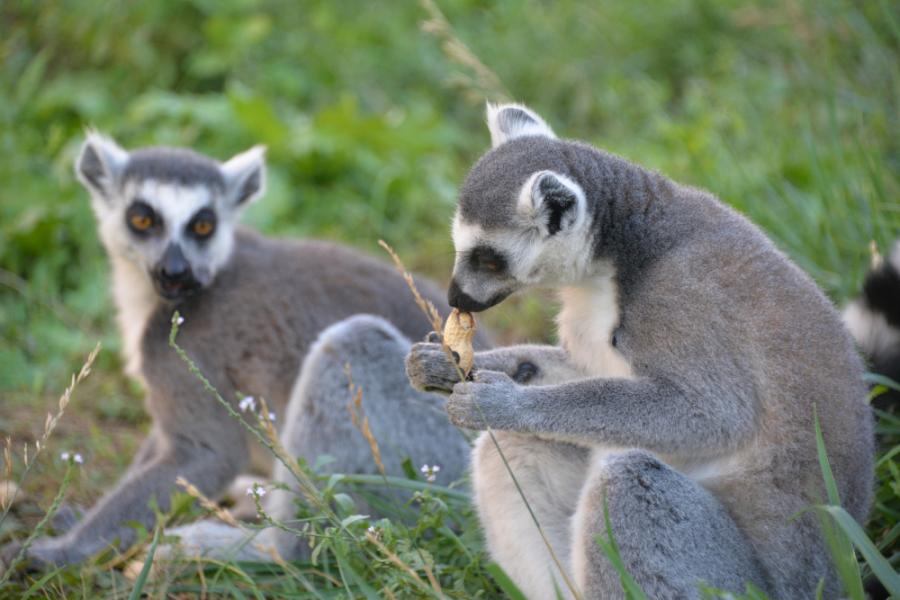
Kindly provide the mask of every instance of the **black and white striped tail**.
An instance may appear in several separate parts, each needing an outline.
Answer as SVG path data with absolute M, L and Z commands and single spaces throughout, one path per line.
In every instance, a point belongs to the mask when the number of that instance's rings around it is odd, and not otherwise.
M 890 256 L 883 260 L 878 259 L 866 277 L 860 297 L 853 301 L 844 311 L 844 320 L 869 363 L 869 367 L 872 372 L 888 377 L 896 382 L 900 382 L 900 240 L 894 246 Z M 900 406 L 900 392 L 891 391 L 876 398 L 874 402 L 876 407 L 896 409 Z

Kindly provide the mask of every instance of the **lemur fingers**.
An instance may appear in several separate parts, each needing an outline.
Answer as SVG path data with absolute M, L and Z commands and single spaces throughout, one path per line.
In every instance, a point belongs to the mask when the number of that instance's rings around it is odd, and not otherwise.
M 422 391 L 435 391 L 447 393 L 451 392 L 454 385 L 460 381 L 459 371 L 439 342 L 433 343 L 422 342 L 413 345 L 406 359 L 406 372 L 412 386 L 416 389 Z
M 475 372 L 473 381 L 460 382 L 455 385 L 446 405 L 446 409 L 451 422 L 459 427 L 477 430 L 483 430 L 489 427 L 494 429 L 518 431 L 522 426 L 517 420 L 520 412 L 517 408 L 520 396 L 519 387 L 507 374 L 495 371 L 480 370 Z

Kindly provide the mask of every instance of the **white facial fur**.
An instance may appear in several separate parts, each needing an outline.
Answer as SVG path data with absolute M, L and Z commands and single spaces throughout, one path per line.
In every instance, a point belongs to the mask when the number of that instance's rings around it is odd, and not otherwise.
M 613 266 L 607 262 L 594 260 L 592 249 L 592 234 L 587 212 L 587 202 L 584 191 L 578 183 L 564 174 L 549 170 L 532 173 L 516 195 L 516 218 L 513 226 L 498 230 L 485 230 L 478 223 L 464 222 L 458 212 L 453 224 L 453 238 L 457 254 L 453 277 L 461 290 L 478 301 L 485 302 L 509 284 L 499 280 L 492 285 L 490 274 L 475 273 L 464 264 L 466 252 L 477 246 L 489 246 L 507 258 L 507 271 L 520 287 L 532 285 L 550 285 L 559 288 L 562 309 L 557 318 L 559 337 L 575 364 L 588 375 L 626 378 L 632 376 L 632 370 L 625 358 L 611 343 L 613 332 L 620 322 L 617 285 Z M 536 135 L 555 138 L 553 131 L 540 116 L 522 105 L 487 106 L 488 122 L 494 148 L 519 137 Z M 556 231 L 551 231 L 549 213 L 570 195 L 571 206 L 562 215 Z
M 464 292 L 477 300 L 486 302 L 500 291 L 532 285 L 571 285 L 591 276 L 593 265 L 590 246 L 589 228 L 586 217 L 586 204 L 583 192 L 578 184 L 563 175 L 549 171 L 540 171 L 530 176 L 517 195 L 517 209 L 518 221 L 513 227 L 487 231 L 477 223 L 465 222 L 458 213 L 453 222 L 452 236 L 457 254 L 453 277 Z M 562 221 L 562 229 L 552 234 L 547 229 L 544 200 L 537 184 L 543 177 L 553 177 L 572 192 L 577 200 Z M 502 254 L 507 259 L 507 270 L 502 278 L 472 271 L 464 263 L 467 252 L 477 246 L 487 246 Z
M 185 186 L 153 180 L 145 180 L 138 182 L 129 182 L 122 188 L 122 197 L 111 204 L 101 205 L 97 212 L 101 237 L 110 255 L 126 258 L 148 274 L 160 260 L 168 244 L 174 242 L 180 245 L 198 280 L 205 286 L 211 283 L 215 275 L 230 257 L 237 214 L 223 207 L 221 200 L 215 192 L 204 186 Z M 133 198 L 140 198 L 155 210 L 164 223 L 164 230 L 161 234 L 142 239 L 132 234 L 125 225 L 125 213 Z M 186 235 L 186 227 L 197 211 L 208 206 L 216 208 L 217 222 L 215 233 L 206 243 L 200 245 Z
M 190 267 L 194 278 L 203 288 L 210 285 L 218 272 L 230 258 L 234 243 L 234 230 L 243 207 L 264 192 L 264 148 L 256 147 L 238 155 L 219 167 L 225 184 L 224 188 L 197 183 L 188 185 L 169 180 L 146 177 L 121 180 L 131 156 L 112 140 L 92 131 L 88 136 L 76 165 L 76 174 L 91 194 L 100 237 L 110 257 L 113 270 L 113 294 L 118 310 L 119 325 L 124 337 L 124 351 L 127 361 L 126 370 L 133 375 L 138 375 L 139 346 L 146 320 L 161 301 L 153 285 L 152 275 L 169 244 L 177 243 Z M 137 198 L 149 205 L 163 224 L 150 236 L 136 236 L 126 224 L 126 211 Z M 193 217 L 203 208 L 211 208 L 216 214 L 215 231 L 202 243 L 187 234 L 187 227 Z

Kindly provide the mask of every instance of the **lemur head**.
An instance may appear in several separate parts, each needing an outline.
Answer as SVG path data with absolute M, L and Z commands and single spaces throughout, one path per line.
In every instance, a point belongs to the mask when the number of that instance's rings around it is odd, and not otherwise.
M 450 305 L 466 311 L 479 311 L 491 307 L 522 287 L 537 284 L 571 284 L 583 277 L 590 261 L 586 246 L 589 242 L 588 214 L 585 193 L 568 166 L 567 149 L 574 147 L 573 143 L 559 140 L 543 119 L 524 106 L 511 104 L 496 106 L 488 104 L 487 117 L 493 148 L 479 160 L 469 174 L 462 188 L 453 225 L 453 235 L 456 257 L 448 298 Z
M 160 296 L 169 301 L 178 301 L 210 285 L 218 272 L 229 259 L 234 241 L 234 229 L 242 208 L 263 193 L 265 179 L 264 148 L 257 146 L 221 164 L 191 150 L 163 147 L 138 149 L 130 152 L 123 149 L 111 139 L 93 132 L 88 134 L 76 163 L 76 176 L 90 192 L 102 240 L 112 258 L 128 260 L 146 274 Z

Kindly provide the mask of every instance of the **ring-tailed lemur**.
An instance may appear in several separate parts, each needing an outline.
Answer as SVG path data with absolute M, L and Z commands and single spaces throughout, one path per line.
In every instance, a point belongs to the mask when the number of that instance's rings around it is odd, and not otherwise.
M 876 259 L 864 282 L 861 296 L 849 304 L 843 314 L 845 322 L 869 362 L 872 372 L 888 377 L 895 382 L 900 382 L 900 241 L 896 241 L 887 259 Z M 900 405 L 900 392 L 890 389 L 875 398 L 874 403 L 877 408 L 893 410 Z
M 112 264 L 114 293 L 128 373 L 141 379 L 147 391 L 147 407 L 153 419 L 153 429 L 119 483 L 96 503 L 76 526 L 60 537 L 38 539 L 27 551 L 32 565 L 76 563 L 111 545 L 124 550 L 135 538 L 134 521 L 151 528 L 155 519 L 151 502 L 165 510 L 177 476 L 183 476 L 210 497 L 219 494 L 251 461 L 259 471 L 271 468 L 271 458 L 212 397 L 167 344 L 174 308 L 184 317 L 178 341 L 224 398 L 237 402 L 237 393 L 265 398 L 281 423 L 304 356 L 322 329 L 361 312 L 387 318 L 403 335 L 420 340 L 429 329 L 403 280 L 390 266 L 344 247 L 316 241 L 276 241 L 236 226 L 242 209 L 263 193 L 265 172 L 263 148 L 253 148 L 222 164 L 187 149 L 149 148 L 128 152 L 106 137 L 90 133 L 76 162 L 76 175 L 90 192 L 100 234 Z M 396 440 L 396 453 L 432 447 L 448 465 L 447 476 L 459 475 L 457 456 L 467 455 L 463 436 L 447 423 L 431 422 L 431 431 Z M 288 444 L 307 443 L 334 456 L 340 464 L 359 465 L 360 456 L 370 456 L 367 442 L 360 436 L 336 436 L 340 419 L 331 419 L 317 428 L 288 423 L 317 438 L 313 440 L 286 440 Z M 420 409 L 403 408 L 374 395 L 380 374 L 365 364 L 352 364 L 353 374 L 366 390 L 365 401 L 371 419 L 381 409 L 397 411 L 386 417 L 397 423 L 423 419 Z M 335 389 L 335 380 L 344 377 L 343 364 L 339 373 L 309 373 L 305 387 L 312 390 L 320 380 L 325 392 L 310 396 L 345 410 L 349 393 Z M 438 306 L 444 305 L 432 284 L 422 281 L 419 289 Z M 396 354 L 394 333 L 384 333 L 384 351 Z M 9 561 L 19 549 L 15 543 L 4 548 L 1 557 Z M 367 347 L 374 365 L 381 349 L 371 342 Z M 354 320 L 345 326 L 344 339 L 353 338 Z M 371 337 L 367 324 L 359 335 Z M 418 424 L 403 431 L 420 431 Z M 436 460 L 415 455 L 414 460 Z
M 844 507 L 862 522 L 872 499 L 873 435 L 861 363 L 835 309 L 809 277 L 786 258 L 753 224 L 706 192 L 684 186 L 586 144 L 558 139 L 544 121 L 524 106 L 506 105 L 487 110 L 494 147 L 475 164 L 462 187 L 452 233 L 457 253 L 449 295 L 450 304 L 463 310 L 485 310 L 523 287 L 539 284 L 559 287 L 562 308 L 557 321 L 562 348 L 514 347 L 476 354 L 474 382 L 461 382 L 435 344 L 415 344 L 406 364 L 415 387 L 453 390 L 446 407 L 454 424 L 470 428 L 491 427 L 519 484 L 575 586 L 588 598 L 622 597 L 620 578 L 594 540 L 605 535 L 604 502 L 624 565 L 651 598 L 700 597 L 700 582 L 739 593 L 749 580 L 776 598 L 811 598 L 823 578 L 827 597 L 836 597 L 839 587 L 814 516 L 802 510 L 826 498 L 813 435 L 815 406 Z M 473 452 L 473 488 L 491 554 L 530 598 L 548 598 L 567 588 L 491 440 L 482 433 Z M 533 364 L 535 385 L 519 386 L 509 376 L 524 363 Z

